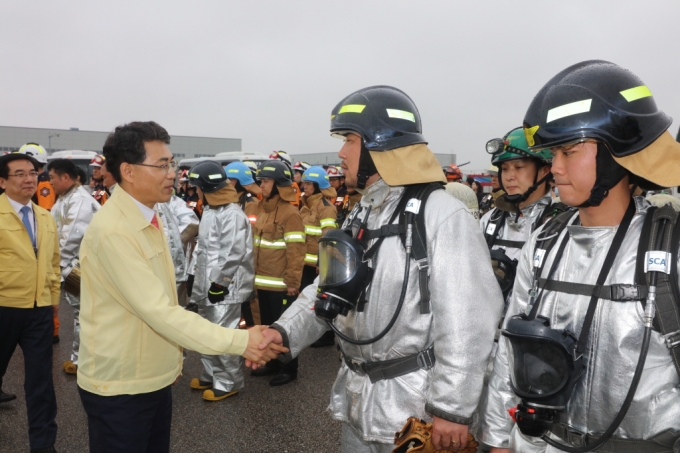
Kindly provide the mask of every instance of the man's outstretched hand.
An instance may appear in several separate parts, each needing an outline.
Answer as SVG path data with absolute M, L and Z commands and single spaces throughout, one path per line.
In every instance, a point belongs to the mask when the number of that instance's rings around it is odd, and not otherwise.
M 279 353 L 287 353 L 289 350 L 283 346 L 283 339 L 280 333 L 274 329 L 269 329 L 268 326 L 256 326 L 248 330 L 258 330 L 260 340 L 256 345 L 257 351 L 261 353 L 264 351 L 272 351 L 275 355 L 271 358 L 273 359 L 277 357 Z M 251 359 L 244 354 L 246 366 L 256 370 L 260 365 L 264 365 L 268 360 L 262 362 Z M 251 333 L 247 353 L 250 348 L 253 337 Z
M 256 369 L 260 365 L 264 365 L 271 360 L 276 359 L 280 353 L 287 353 L 289 350 L 282 345 L 283 341 L 280 335 L 277 331 L 270 329 L 266 326 L 255 326 L 248 329 L 249 337 L 248 344 L 243 356 L 246 360 L 246 366 Z M 279 341 L 275 341 L 270 338 L 272 334 L 268 332 L 274 332 L 278 335 Z

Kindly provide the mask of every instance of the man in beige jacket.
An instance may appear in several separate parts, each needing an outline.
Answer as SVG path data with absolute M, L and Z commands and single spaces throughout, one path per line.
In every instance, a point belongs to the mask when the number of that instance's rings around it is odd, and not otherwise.
M 156 204 L 168 201 L 172 194 L 176 166 L 168 147 L 170 137 L 165 129 L 153 122 L 134 122 L 117 128 L 107 139 L 103 149 L 108 168 L 118 183 L 115 192 L 94 218 L 85 234 L 81 247 L 82 282 L 81 287 L 81 344 L 78 373 L 79 393 L 88 418 L 90 450 L 100 452 L 169 452 L 172 398 L 171 386 L 180 377 L 182 366 L 182 346 L 208 355 L 235 354 L 263 364 L 276 357 L 282 349 L 257 349 L 262 338 L 261 327 L 245 330 L 226 329 L 178 306 L 173 264 L 161 224 L 154 208 Z

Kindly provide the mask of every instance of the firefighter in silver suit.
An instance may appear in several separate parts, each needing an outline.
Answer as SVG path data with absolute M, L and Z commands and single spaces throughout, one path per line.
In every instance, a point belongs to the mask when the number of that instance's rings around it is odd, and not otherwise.
M 58 197 L 51 211 L 56 223 L 58 231 L 60 251 L 60 263 L 63 281 L 79 266 L 78 259 L 81 242 L 86 229 L 95 214 L 100 209 L 100 204 L 93 198 L 88 190 L 78 183 L 78 175 L 76 166 L 72 161 L 65 159 L 50 161 L 49 168 L 50 182 Z M 77 374 L 78 356 L 80 341 L 80 327 L 79 318 L 80 302 L 79 291 L 61 291 L 61 299 L 69 303 L 73 309 L 74 313 L 73 348 L 70 360 L 63 362 L 62 369 L 69 374 Z
M 646 189 L 680 185 L 680 146 L 667 131 L 673 120 L 657 108 L 652 92 L 635 74 L 610 62 L 594 60 L 575 64 L 557 74 L 537 93 L 524 118 L 524 134 L 532 152 L 551 151 L 552 171 L 562 202 L 578 210 L 561 213 L 533 233 L 522 250 L 511 300 L 507 311 L 489 385 L 488 400 L 482 403 L 481 441 L 492 447 L 492 452 L 541 452 L 578 451 L 671 453 L 680 451 L 680 364 L 676 361 L 679 356 L 680 332 L 665 332 L 665 324 L 672 321 L 667 298 L 655 284 L 638 258 L 648 256 L 645 248 L 653 234 L 643 234 L 643 224 L 655 218 L 651 204 L 643 198 L 630 196 L 629 184 L 634 183 Z M 669 262 L 661 273 L 671 275 Z M 677 287 L 677 275 L 668 280 Z
M 228 183 L 224 170 L 217 162 L 205 161 L 194 166 L 189 172 L 189 181 L 197 188 L 205 206 L 200 224 L 197 245 L 193 255 L 194 285 L 190 301 L 198 305 L 198 313 L 205 318 L 224 327 L 237 328 L 241 317 L 241 304 L 252 299 L 254 280 L 253 244 L 250 222 L 238 204 L 239 196 L 232 185 Z M 207 356 L 202 354 L 203 371 L 199 377 L 191 380 L 190 387 L 203 391 L 203 399 L 210 401 L 219 401 L 235 394 L 244 386 L 243 363 L 241 357 L 230 355 Z
M 331 230 L 320 239 L 320 275 L 265 334 L 265 339 L 290 345 L 292 356 L 296 356 L 332 326 L 338 338 L 343 360 L 331 393 L 330 410 L 333 418 L 342 422 L 342 452 L 392 452 L 395 434 L 411 416 L 433 422 L 432 442 L 436 449 L 456 451 L 466 445 L 469 427 L 482 390 L 483 380 L 503 302 L 490 265 L 489 254 L 477 221 L 461 202 L 443 191 L 444 178 L 440 166 L 424 139 L 418 109 L 407 95 L 394 87 L 380 86 L 361 89 L 343 99 L 331 112 L 331 134 L 345 141 L 339 153 L 348 188 L 356 188 L 364 194 L 340 230 Z M 417 234 L 400 222 L 416 211 Z M 415 254 L 417 239 L 425 256 L 417 261 L 410 254 L 412 241 Z M 351 263 L 361 269 L 361 275 L 344 266 Z M 420 198 L 420 190 L 431 190 L 427 198 Z M 329 272 L 344 276 L 336 282 Z

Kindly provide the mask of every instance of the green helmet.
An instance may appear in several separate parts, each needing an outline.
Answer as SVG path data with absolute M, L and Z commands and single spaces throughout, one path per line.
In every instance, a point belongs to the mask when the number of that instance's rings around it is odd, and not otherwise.
M 525 136 L 523 128 L 519 127 L 512 130 L 502 139 L 493 139 L 487 142 L 486 149 L 489 154 L 492 154 L 492 164 L 498 166 L 498 181 L 502 190 L 506 190 L 503 185 L 502 172 L 502 167 L 501 163 L 513 160 L 528 158 L 537 160 L 539 169 L 544 165 L 551 165 L 552 156 L 549 149 L 534 151 L 530 150 Z M 532 193 L 540 186 L 549 181 L 552 177 L 551 172 L 538 181 L 538 169 L 533 184 L 525 193 L 510 195 L 506 193 L 497 201 L 496 205 L 500 208 L 498 201 L 505 201 L 514 206 L 518 218 L 520 214 L 519 204 L 527 200 Z
M 549 164 L 552 159 L 549 149 L 545 149 L 535 152 L 529 149 L 529 148 L 523 128 L 519 127 L 512 130 L 502 139 L 493 139 L 488 141 L 486 145 L 487 152 L 492 155 L 492 164 L 497 166 L 501 163 L 507 161 L 526 158 L 536 159 L 543 163 Z

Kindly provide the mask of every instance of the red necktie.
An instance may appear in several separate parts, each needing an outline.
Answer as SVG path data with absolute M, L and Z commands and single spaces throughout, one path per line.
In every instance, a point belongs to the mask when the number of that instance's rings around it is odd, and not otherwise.
M 155 213 L 150 223 L 156 228 L 159 229 L 159 224 L 157 219 L 157 215 Z

